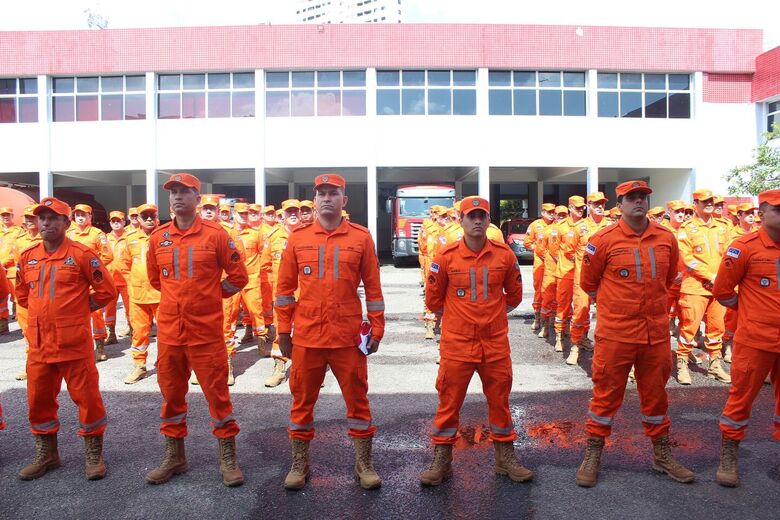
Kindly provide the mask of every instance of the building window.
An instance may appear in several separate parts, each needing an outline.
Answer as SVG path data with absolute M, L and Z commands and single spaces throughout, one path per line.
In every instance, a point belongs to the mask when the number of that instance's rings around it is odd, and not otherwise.
M 158 79 L 158 119 L 255 117 L 255 87 L 254 72 L 225 72 L 222 73 L 172 74 L 159 74 Z
M 767 131 L 769 132 L 773 131 L 773 124 L 780 126 L 780 101 L 775 102 L 767 104 L 767 111 L 768 115 L 767 120 Z
M 364 116 L 366 112 L 366 74 L 364 70 L 357 71 L 300 71 L 266 72 L 266 116 L 271 117 L 349 116 Z
M 377 115 L 476 115 L 476 71 L 472 70 L 378 70 L 377 75 Z
M 82 77 L 55 77 L 52 81 L 52 117 L 54 122 L 82 121 L 141 120 L 146 119 L 146 78 L 142 75 L 137 76 L 104 76 Z
M 598 80 L 598 117 L 650 118 L 678 118 L 687 119 L 691 117 L 691 89 L 690 74 L 624 73 L 605 73 L 599 72 L 597 76 Z
M 15 123 L 38 122 L 38 114 L 37 78 L 0 78 L 0 123 Z
M 586 87 L 585 72 L 573 71 L 504 71 L 490 70 L 489 75 L 489 115 L 564 116 L 586 116 Z

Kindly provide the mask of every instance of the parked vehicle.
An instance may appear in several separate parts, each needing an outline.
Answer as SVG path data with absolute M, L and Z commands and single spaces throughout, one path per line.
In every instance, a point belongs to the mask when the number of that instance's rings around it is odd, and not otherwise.
M 533 261 L 533 251 L 526 249 L 523 244 L 524 239 L 529 226 L 533 221 L 533 219 L 513 219 L 502 222 L 500 229 L 504 235 L 506 244 L 510 246 L 519 261 Z

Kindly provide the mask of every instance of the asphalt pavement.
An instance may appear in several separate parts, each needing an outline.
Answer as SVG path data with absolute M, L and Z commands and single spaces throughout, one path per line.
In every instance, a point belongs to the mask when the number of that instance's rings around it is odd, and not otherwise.
M 273 369 L 270 359 L 259 360 L 254 345 L 242 346 L 235 359 L 237 381 L 231 392 L 239 425 L 238 457 L 247 482 L 240 488 L 223 487 L 218 469 L 216 440 L 210 434 L 208 410 L 200 388 L 191 386 L 187 454 L 191 470 L 160 487 L 148 485 L 143 476 L 163 459 L 163 440 L 158 431 L 161 399 L 154 374 L 136 385 L 124 385 L 121 380 L 131 368 L 129 337 L 108 348 L 109 361 L 98 364 L 109 423 L 105 438 L 106 479 L 88 483 L 83 477 L 83 443 L 77 436 L 78 414 L 64 387 L 60 399 L 60 450 L 63 466 L 33 482 L 16 480 L 17 471 L 32 459 L 34 442 L 28 428 L 25 383 L 13 379 L 24 363 L 24 344 L 15 322 L 10 335 L 0 337 L 0 398 L 9 427 L 0 433 L 0 518 L 113 518 L 118 519 L 183 518 L 233 519 L 266 518 L 322 519 L 565 518 L 776 519 L 780 517 L 780 445 L 772 440 L 774 401 L 772 388 L 766 385 L 756 400 L 749 430 L 740 450 L 741 488 L 725 489 L 715 483 L 720 438 L 718 421 L 729 387 L 706 378 L 705 369 L 693 367 L 693 386 L 681 387 L 671 378 L 668 384 L 674 451 L 680 461 L 698 473 L 696 483 L 680 484 L 652 471 L 652 447 L 642 431 L 636 386 L 630 385 L 604 454 L 599 484 L 593 489 L 578 488 L 573 477 L 583 455 L 586 435 L 584 425 L 590 393 L 590 354 L 582 355 L 578 366 L 565 366 L 565 356 L 530 331 L 532 290 L 529 266 L 522 267 L 525 284 L 524 303 L 509 316 L 514 374 L 511 408 L 519 436 L 514 446 L 523 463 L 537 473 L 533 482 L 519 485 L 493 473 L 493 449 L 487 435 L 487 411 L 478 377 L 474 376 L 461 416 L 461 435 L 454 453 L 453 477 L 437 488 L 421 488 L 417 477 L 428 466 L 432 453 L 429 437 L 438 400 L 435 390 L 437 342 L 424 339 L 418 268 L 381 267 L 387 311 L 387 331 L 378 353 L 369 358 L 370 401 L 378 432 L 374 443 L 375 465 L 384 482 L 379 490 L 363 491 L 352 478 L 353 451 L 346 433 L 345 409 L 337 382 L 329 372 L 316 409 L 316 437 L 311 446 L 312 477 L 304 491 L 286 492 L 281 485 L 291 463 L 287 428 L 291 398 L 287 384 L 269 390 L 261 384 Z M 157 351 L 152 343 L 150 362 Z

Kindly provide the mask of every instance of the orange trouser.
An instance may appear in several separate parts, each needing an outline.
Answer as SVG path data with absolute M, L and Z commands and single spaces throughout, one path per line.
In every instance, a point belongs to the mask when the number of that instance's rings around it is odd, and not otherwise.
M 542 302 L 540 310 L 541 319 L 550 319 L 554 317 L 556 313 L 557 304 L 556 300 L 557 286 L 558 279 L 554 275 L 549 273 L 545 270 L 541 287 L 542 297 Z
M 608 437 L 611 433 L 613 420 L 623 401 L 629 372 L 634 365 L 644 431 L 649 438 L 654 439 L 669 433 L 670 420 L 667 415 L 668 399 L 665 386 L 671 374 L 672 360 L 669 340 L 651 344 L 638 342 L 624 343 L 597 337 L 592 363 L 592 375 L 593 387 L 586 427 L 589 436 Z
M 572 314 L 572 306 L 574 290 L 574 276 L 557 279 L 556 296 L 557 307 L 554 326 L 556 334 L 561 334 L 567 323 L 571 320 Z
M 542 285 L 545 271 L 543 262 L 541 264 L 533 268 L 533 280 L 534 296 L 532 305 L 535 312 L 540 312 L 542 307 Z
M 10 314 L 9 311 L 9 294 L 4 295 L 6 296 L 0 299 L 0 319 L 9 319 Z
M 512 442 L 517 438 L 509 408 L 509 397 L 513 380 L 511 358 L 507 356 L 496 361 L 472 363 L 441 358 L 436 383 L 440 401 L 434 421 L 432 439 L 434 444 L 455 444 L 459 427 L 459 417 L 469 384 L 475 371 L 479 375 L 487 402 L 491 441 Z
M 427 261 L 427 255 L 418 255 L 418 260 L 420 267 L 421 282 L 425 285 L 428 272 L 427 271 L 427 267 L 426 263 Z
M 244 314 L 244 323 L 252 323 L 255 335 L 262 334 L 265 332 L 262 304 L 262 299 L 260 285 L 255 287 L 242 289 L 240 293 L 240 300 L 243 304 Z M 235 346 L 230 354 L 233 355 L 235 351 Z
M 217 438 L 229 438 L 238 434 L 239 427 L 233 415 L 233 408 L 227 385 L 228 370 L 227 357 L 224 342 L 203 345 L 189 346 L 158 344 L 158 353 L 156 365 L 158 382 L 163 398 L 160 417 L 161 419 L 160 432 L 167 437 L 184 438 L 187 434 L 187 406 L 186 397 L 189 387 L 188 379 L 193 369 L 207 401 L 212 422 L 212 433 Z
M 695 337 L 702 320 L 705 319 L 705 345 L 711 356 L 720 356 L 722 339 L 724 332 L 724 322 L 725 308 L 711 296 L 682 294 L 679 301 L 680 331 L 678 340 L 677 357 L 686 357 L 695 345 Z
M 107 416 L 99 389 L 99 377 L 94 358 L 90 358 L 54 363 L 44 363 L 27 359 L 27 388 L 31 433 L 40 435 L 53 434 L 59 432 L 58 406 L 57 398 L 64 378 L 70 396 L 79 409 L 79 436 L 95 436 L 102 435 L 107 426 Z
M 241 297 L 240 293 L 237 293 L 227 298 L 223 298 L 222 302 L 223 312 L 223 329 L 226 348 L 227 352 L 232 356 L 234 353 L 236 347 L 234 339 L 236 330 L 236 326 L 235 325 L 238 318 Z
M 105 320 L 103 316 L 103 309 L 99 309 L 91 313 L 93 339 L 103 339 L 107 338 L 106 324 Z
M 679 304 L 681 285 L 677 284 L 673 284 L 668 291 L 668 300 L 669 318 L 673 319 L 677 317 L 679 312 Z
M 373 425 L 368 396 L 368 377 L 366 356 L 355 347 L 335 348 L 308 348 L 294 345 L 292 356 L 292 365 L 289 384 L 293 399 L 290 414 L 290 424 L 288 431 L 290 438 L 309 441 L 313 439 L 315 434 L 314 421 L 314 409 L 328 365 L 338 381 L 347 410 L 348 435 L 353 438 L 372 438 L 377 428 Z
M 130 318 L 129 303 L 130 303 L 127 285 L 118 285 L 116 286 L 118 294 L 116 299 L 111 303 L 105 307 L 105 325 L 112 328 L 116 327 L 116 316 L 119 297 L 121 296 L 127 322 L 130 323 Z
M 0 304 L 0 319 L 9 319 L 10 315 L 9 310 L 9 295 L 10 297 L 10 302 L 16 301 L 15 294 L 15 288 L 16 278 L 7 277 L 9 292 Z M 17 313 L 19 307 L 17 305 Z
M 726 308 L 725 312 L 724 321 L 724 328 L 723 341 L 732 341 L 737 328 L 737 322 L 738 314 L 736 310 L 730 308 Z
M 733 350 L 731 370 L 732 381 L 726 403 L 720 421 L 720 429 L 723 437 L 735 440 L 743 440 L 750 417 L 752 405 L 763 385 L 765 379 L 770 373 L 775 395 L 774 430 L 773 436 L 776 440 L 780 440 L 780 353 L 758 349 L 742 343 L 735 345 Z
M 573 291 L 573 314 L 571 330 L 571 341 L 575 344 L 588 334 L 590 327 L 590 313 L 591 297 L 580 288 L 579 283 L 575 283 Z
M 159 305 L 159 303 L 151 303 L 147 304 L 130 302 L 130 322 L 132 325 L 132 334 L 131 355 L 135 365 L 145 366 L 148 355 L 148 349 L 150 342 L 150 334 L 152 323 L 156 316 Z

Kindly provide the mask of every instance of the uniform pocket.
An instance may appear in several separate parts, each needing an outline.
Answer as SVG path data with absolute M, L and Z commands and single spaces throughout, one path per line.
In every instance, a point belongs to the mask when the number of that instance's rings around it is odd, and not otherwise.
M 91 341 L 91 332 L 89 322 L 85 323 L 81 321 L 71 321 L 59 319 L 55 326 L 56 328 L 56 339 L 58 348 L 71 348 L 89 345 Z

